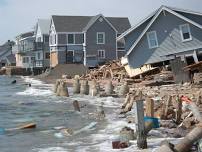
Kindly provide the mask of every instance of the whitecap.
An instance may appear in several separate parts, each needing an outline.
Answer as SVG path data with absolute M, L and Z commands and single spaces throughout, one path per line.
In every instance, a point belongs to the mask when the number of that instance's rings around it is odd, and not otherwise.
M 69 152 L 67 150 L 62 147 L 51 147 L 47 148 L 41 148 L 35 149 L 32 151 L 43 152 Z
M 47 89 L 48 90 L 41 89 L 37 89 L 33 87 L 30 87 L 28 88 L 24 91 L 16 93 L 18 95 L 25 95 L 38 96 L 42 96 L 53 95 L 53 92 L 52 91 Z

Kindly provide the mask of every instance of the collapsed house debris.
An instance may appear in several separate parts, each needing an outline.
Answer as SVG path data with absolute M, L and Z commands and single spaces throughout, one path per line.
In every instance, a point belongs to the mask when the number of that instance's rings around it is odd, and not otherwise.
M 122 66 L 120 60 L 113 60 L 115 61 L 111 61 L 95 69 L 89 70 L 91 71 L 87 74 L 82 76 L 81 78 L 90 80 L 95 79 L 95 80 L 100 79 L 104 79 L 108 78 L 113 79 L 118 79 L 120 80 L 124 78 L 129 78 L 124 68 L 124 66 Z

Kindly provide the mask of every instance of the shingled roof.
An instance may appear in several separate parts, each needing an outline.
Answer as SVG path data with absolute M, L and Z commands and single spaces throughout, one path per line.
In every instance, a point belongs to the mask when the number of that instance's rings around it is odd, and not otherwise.
M 42 34 L 49 34 L 49 32 L 51 21 L 50 19 L 38 19 L 38 25 L 40 28 Z
M 52 17 L 55 27 L 55 28 L 57 32 L 82 32 L 86 30 L 92 24 L 94 20 L 96 20 L 98 16 L 102 14 L 100 14 L 95 16 L 61 16 L 53 15 Z M 128 18 L 120 17 L 106 17 L 106 18 L 111 24 L 118 32 L 118 33 L 122 33 L 127 30 L 127 29 L 131 27 L 130 23 Z

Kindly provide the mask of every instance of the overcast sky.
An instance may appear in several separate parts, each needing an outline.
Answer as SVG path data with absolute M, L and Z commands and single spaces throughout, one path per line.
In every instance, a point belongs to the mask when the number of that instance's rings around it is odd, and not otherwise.
M 158 8 L 162 5 L 172 6 L 180 8 L 192 10 L 202 12 L 202 0 L 0 0 L 0 45 L 9 39 L 13 41 L 15 36 L 21 33 L 32 30 L 38 18 L 50 18 L 51 15 L 96 15 L 101 13 L 105 16 L 114 16 L 129 17 L 131 24 L 133 25 L 135 24 L 153 11 Z

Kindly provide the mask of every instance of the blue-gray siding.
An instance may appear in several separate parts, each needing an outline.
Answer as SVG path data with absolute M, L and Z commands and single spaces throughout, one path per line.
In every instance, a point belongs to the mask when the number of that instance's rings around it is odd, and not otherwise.
M 152 17 L 148 19 L 146 20 L 148 21 L 146 21 L 138 27 L 135 29 L 125 37 L 125 48 L 126 52 L 130 49 L 133 44 L 140 35 L 142 32 L 146 27 L 150 21 L 151 21 Z
M 100 50 L 105 50 L 105 55 L 106 57 L 104 61 L 108 61 L 111 60 L 116 59 L 116 32 L 104 19 L 101 23 L 98 19 L 88 30 L 86 34 L 86 45 L 87 57 L 88 55 L 93 56 L 97 56 L 97 51 Z M 105 44 L 97 44 L 97 32 L 105 32 Z M 96 57 L 88 57 L 87 60 L 87 64 L 91 65 L 92 67 L 92 64 L 98 64 L 98 62 L 102 62 L 104 60 L 99 61 Z
M 61 45 L 66 45 L 67 43 L 67 34 L 58 34 L 58 44 Z M 75 44 L 83 44 L 83 34 L 75 34 Z
M 195 26 L 189 23 L 192 36 L 192 40 L 187 42 L 182 42 L 179 25 L 186 24 L 187 22 L 167 12 L 165 17 L 163 13 L 162 12 L 159 16 L 149 29 L 148 32 L 151 31 L 155 30 L 156 31 L 159 45 L 159 47 L 154 49 L 149 49 L 146 33 L 143 37 L 139 42 L 137 46 L 136 46 L 128 57 L 129 61 L 129 65 L 136 68 L 141 66 L 145 64 L 148 64 L 162 61 L 169 60 L 172 58 L 170 57 L 166 57 L 167 55 L 174 54 L 199 48 L 202 48 L 202 30 Z

